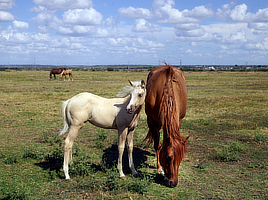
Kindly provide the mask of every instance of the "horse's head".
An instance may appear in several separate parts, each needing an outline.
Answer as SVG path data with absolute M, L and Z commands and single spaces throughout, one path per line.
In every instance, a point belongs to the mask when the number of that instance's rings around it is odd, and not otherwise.
M 174 187 L 178 184 L 178 180 L 179 166 L 186 153 L 186 143 L 189 137 L 185 138 L 186 137 L 181 137 L 181 140 L 174 139 L 171 137 L 167 137 L 167 138 L 163 140 L 163 146 L 160 152 L 160 163 L 162 166 L 165 173 L 166 179 L 166 185 L 169 187 Z
M 136 111 L 136 109 L 142 105 L 144 103 L 146 94 L 145 82 L 144 80 L 140 80 L 142 81 L 138 84 L 134 84 L 133 82 L 129 81 L 130 85 L 134 88 L 133 89 L 130 94 L 131 96 L 131 98 L 128 105 L 127 105 L 126 109 L 129 114 L 131 114 Z

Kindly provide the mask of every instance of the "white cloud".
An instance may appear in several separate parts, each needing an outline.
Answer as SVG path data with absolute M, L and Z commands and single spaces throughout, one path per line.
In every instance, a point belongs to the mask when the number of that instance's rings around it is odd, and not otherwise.
M 4 10 L 11 9 L 13 6 L 14 5 L 13 0 L 0 0 L 0 10 Z
M 84 25 L 96 25 L 101 24 L 102 16 L 103 15 L 95 10 L 96 9 L 91 8 L 89 9 L 81 9 L 69 10 L 63 13 L 63 22 L 67 24 Z
M 252 29 L 256 31 L 268 31 L 268 23 L 260 22 L 258 23 L 249 23 L 248 26 L 249 29 Z
M 7 44 L 17 44 L 15 45 L 29 43 L 30 39 L 28 34 L 26 33 L 18 33 L 14 32 L 15 31 L 11 29 L 11 28 L 6 31 L 2 32 L 0 35 L 0 41 L 1 41 Z
M 93 7 L 93 3 L 92 0 L 34 0 L 34 4 L 35 2 L 36 4 L 44 7 L 50 10 L 59 10 L 76 9 L 83 9 Z
M 141 8 L 135 8 L 131 6 L 127 8 L 122 8 L 118 9 L 119 14 L 125 17 L 130 18 L 143 18 L 148 19 L 152 18 L 153 15 L 152 14 L 149 9 Z
M 198 28 L 200 29 L 196 29 L 188 30 L 180 31 L 176 32 L 176 35 L 180 37 L 201 37 L 205 35 L 205 30 L 202 28 Z
M 13 21 L 14 27 L 16 29 L 28 29 L 29 28 L 29 24 L 27 22 L 19 21 L 15 21 L 17 20 Z
M 132 31 L 137 32 L 148 32 L 161 31 L 161 29 L 157 26 L 152 24 L 144 19 L 136 19 L 135 22 L 134 27 L 133 25 Z
M 189 17 L 199 19 L 203 19 L 211 17 L 215 14 L 214 13 L 210 8 L 203 6 L 199 6 L 195 7 L 193 10 L 187 11 L 189 10 L 184 10 L 183 13 L 185 17 Z
M 197 45 L 197 43 L 196 42 L 192 42 L 191 41 L 190 46 L 196 47 Z
M 70 29 L 72 28 L 68 28 L 60 26 L 57 31 L 59 34 L 65 35 L 69 35 L 73 33 L 74 32 Z
M 246 12 L 247 10 L 247 6 L 246 4 L 242 4 L 237 6 L 230 12 L 230 18 L 234 21 L 244 21 L 247 16 Z
M 197 23 L 185 23 L 183 24 L 175 24 L 174 27 L 179 30 L 186 30 L 199 29 L 200 27 L 201 26 Z
M 234 4 L 234 2 L 229 3 L 231 4 L 225 4 L 220 7 L 222 8 L 218 8 L 216 13 L 216 17 L 223 20 L 227 18 L 229 15 L 231 11 L 231 6 L 235 5 Z
M 221 44 L 220 49 L 224 50 L 228 50 L 228 47 L 224 45 L 222 45 Z
M 0 11 L 0 22 L 12 22 L 14 20 L 14 16 L 10 13 L 5 11 Z
M 48 35 L 50 34 L 44 34 L 38 33 L 34 35 L 33 34 L 32 39 L 36 42 L 38 42 L 43 41 L 44 43 L 44 41 L 47 42 L 51 40 L 50 36 Z
M 230 34 L 231 35 L 227 38 L 227 42 L 234 43 L 242 43 L 247 41 L 245 32 L 243 31 L 238 31 L 238 32 Z

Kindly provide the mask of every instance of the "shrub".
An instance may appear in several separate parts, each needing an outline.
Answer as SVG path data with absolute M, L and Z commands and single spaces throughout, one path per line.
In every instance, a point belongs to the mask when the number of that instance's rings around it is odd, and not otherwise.
M 137 179 L 134 183 L 130 183 L 128 186 L 128 191 L 136 192 L 143 195 L 143 194 L 147 193 L 149 189 L 148 182 L 145 180 L 141 179 Z
M 25 150 L 24 151 L 23 158 L 29 158 L 41 160 L 45 158 L 46 157 L 46 153 L 48 153 L 44 150 L 41 150 L 39 151 L 31 149 L 27 149 Z
M 222 149 L 217 152 L 217 154 L 216 158 L 220 160 L 221 161 L 225 162 L 236 161 L 240 161 L 241 159 L 241 158 L 238 153 L 240 152 L 244 152 L 245 148 L 245 146 L 239 142 L 237 141 L 232 141 L 234 142 L 229 142 L 228 146 L 226 146 Z
M 70 166 L 70 174 L 73 176 L 88 176 L 90 174 L 91 170 L 91 165 L 89 163 L 83 162 L 75 162 L 71 165 Z
M 254 140 L 255 142 L 260 143 L 258 144 L 264 143 L 268 141 L 268 137 L 267 137 L 263 135 L 255 135 Z
M 105 185 L 106 189 L 110 191 L 116 190 L 120 189 L 121 185 L 119 182 L 118 174 L 114 172 L 107 178 L 107 180 L 104 185 Z
M 27 189 L 28 188 L 25 188 L 21 186 L 15 186 L 12 183 L 12 186 L 8 187 L 4 187 L 6 188 L 2 189 L 2 194 L 3 194 L 1 198 L 1 200 L 23 200 L 30 199 Z
M 12 155 L 11 155 L 7 157 L 4 162 L 6 164 L 13 164 L 18 162 L 17 157 L 18 156 Z

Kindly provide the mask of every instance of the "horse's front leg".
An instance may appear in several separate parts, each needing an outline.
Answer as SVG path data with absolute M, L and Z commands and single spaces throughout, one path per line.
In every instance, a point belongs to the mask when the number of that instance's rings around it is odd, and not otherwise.
M 132 155 L 133 151 L 133 140 L 134 130 L 130 131 L 129 130 L 127 137 L 127 146 L 128 154 L 129 162 L 129 166 L 132 171 L 132 174 L 136 176 L 138 175 L 138 174 L 135 168 Z
M 122 169 L 122 158 L 125 146 L 126 136 L 127 138 L 127 132 L 128 132 L 127 128 L 126 128 L 122 130 L 118 130 L 118 149 L 119 153 L 118 160 L 118 164 L 117 168 L 119 172 L 120 178 L 125 178 L 125 176 Z
M 157 172 L 164 174 L 163 169 L 160 163 L 160 159 L 159 159 L 161 147 L 160 134 L 161 125 L 160 127 L 155 121 L 148 117 L 147 116 L 147 121 L 149 128 L 148 136 L 149 135 L 151 135 L 153 139 L 154 143 L 154 148 L 156 153 L 157 163 Z

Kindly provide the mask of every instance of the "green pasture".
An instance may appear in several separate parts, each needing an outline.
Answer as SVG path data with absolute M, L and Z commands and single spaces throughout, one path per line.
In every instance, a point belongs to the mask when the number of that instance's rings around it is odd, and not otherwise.
M 268 79 L 268 73 L 202 72 L 185 72 L 188 91 L 188 101 L 187 114 L 182 123 L 181 133 L 185 136 L 190 135 L 187 155 L 180 167 L 179 174 L 179 185 L 175 188 L 167 188 L 164 184 L 164 177 L 156 173 L 156 161 L 153 147 L 143 142 L 148 130 L 144 108 L 134 135 L 134 161 L 136 168 L 141 175 L 137 178 L 132 176 L 128 166 L 127 154 L 124 155 L 123 167 L 127 179 L 121 180 L 116 168 L 117 158 L 117 131 L 101 129 L 87 123 L 80 132 L 74 146 L 73 153 L 74 159 L 70 167 L 71 180 L 65 180 L 62 169 L 63 155 L 63 142 L 66 135 L 62 137 L 57 136 L 62 126 L 60 111 L 62 102 L 81 92 L 90 92 L 108 98 L 114 98 L 128 82 L 128 78 L 133 81 L 147 78 L 148 71 L 138 72 L 74 72 L 74 81 L 49 80 L 49 71 L 0 71 L 0 199 L 166 199 L 268 199 Z

